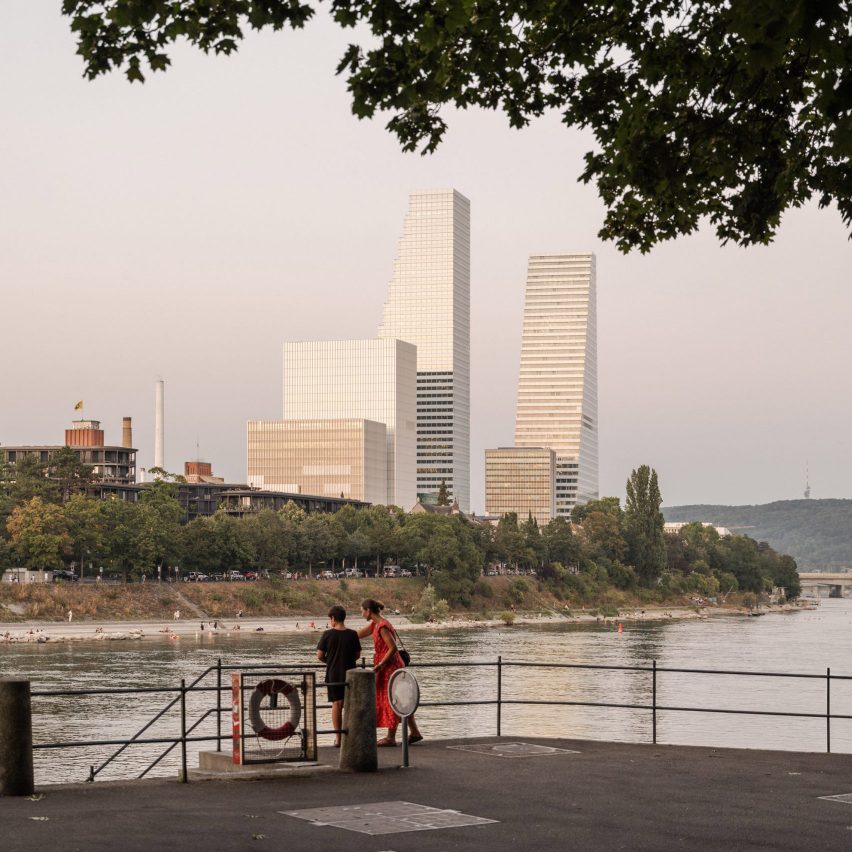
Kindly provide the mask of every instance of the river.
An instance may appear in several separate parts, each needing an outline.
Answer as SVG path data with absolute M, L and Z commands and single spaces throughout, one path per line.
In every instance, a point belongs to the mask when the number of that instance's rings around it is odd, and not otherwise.
M 699 620 L 625 623 L 621 632 L 613 625 L 518 625 L 498 628 L 409 632 L 404 637 L 420 681 L 423 701 L 493 699 L 496 695 L 496 668 L 416 668 L 416 662 L 503 661 L 563 662 L 621 666 L 649 666 L 655 659 L 659 667 L 798 673 L 822 676 L 806 680 L 658 672 L 657 703 L 668 706 L 826 713 L 826 668 L 835 676 L 852 676 L 852 600 L 822 600 L 817 609 L 758 617 L 722 616 Z M 312 661 L 316 635 L 243 635 L 206 635 L 174 641 L 49 643 L 0 645 L 0 678 L 30 678 L 33 690 L 98 688 L 105 686 L 175 687 L 183 677 L 188 681 L 221 658 L 228 668 L 253 663 L 275 666 Z M 815 719 L 658 711 L 657 734 L 659 743 L 817 751 L 826 749 L 826 720 Z M 130 737 L 166 703 L 168 695 L 146 694 L 47 698 L 33 698 L 35 743 Z M 651 674 L 642 672 L 503 667 L 503 698 L 644 704 L 651 702 Z M 504 736 L 549 735 L 642 742 L 651 742 L 651 712 L 617 708 L 504 705 L 502 731 Z M 495 706 L 422 708 L 417 717 L 426 737 L 434 738 L 496 734 Z M 113 749 L 87 748 L 36 751 L 36 784 L 85 780 L 90 764 L 97 764 Z M 98 775 L 98 779 L 135 777 L 161 749 L 139 745 Z M 852 715 L 852 681 L 831 680 L 831 713 Z M 852 753 L 852 720 L 832 720 L 831 751 Z M 171 712 L 147 736 L 178 736 L 178 716 Z M 190 697 L 189 707 L 196 715 L 214 702 L 211 693 Z M 150 774 L 173 775 L 177 772 L 177 750 Z M 327 710 L 320 710 L 319 727 L 330 727 Z

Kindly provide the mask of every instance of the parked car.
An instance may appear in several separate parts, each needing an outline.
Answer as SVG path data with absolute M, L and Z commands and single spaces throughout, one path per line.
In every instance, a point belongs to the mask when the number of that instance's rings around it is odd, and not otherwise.
M 353 569 L 346 569 L 344 573 L 345 577 L 350 578 L 358 578 L 363 577 L 363 572 L 358 569 L 351 568 Z
M 411 571 L 407 569 L 401 569 L 399 573 L 400 578 L 401 577 L 411 577 L 413 576 Z
M 244 578 L 247 581 L 258 581 L 258 573 L 254 571 L 249 571 L 245 573 Z
M 328 570 L 320 571 L 316 578 L 324 580 L 331 580 L 335 579 L 335 575 L 333 571 Z
M 244 575 L 240 571 L 236 570 L 231 570 L 227 575 L 227 579 L 231 581 L 244 581 L 245 579 Z
M 63 570 L 53 570 L 53 580 L 63 582 L 77 582 L 79 578 L 73 571 Z
M 215 573 L 211 575 L 211 581 L 218 582 L 222 581 L 225 579 L 225 575 L 222 573 Z

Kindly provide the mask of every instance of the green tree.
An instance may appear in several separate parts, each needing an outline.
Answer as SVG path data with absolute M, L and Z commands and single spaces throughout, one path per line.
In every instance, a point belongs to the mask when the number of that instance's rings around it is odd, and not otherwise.
M 41 497 L 33 497 L 13 510 L 7 522 L 7 526 L 13 551 L 21 565 L 35 569 L 62 569 L 65 558 L 71 554 L 72 541 L 68 531 L 68 524 L 62 509 L 58 505 L 45 502 Z
M 663 532 L 664 520 L 660 509 L 662 502 L 656 472 L 645 464 L 632 472 L 627 482 L 624 518 L 625 537 L 629 551 L 629 559 L 642 583 L 649 586 L 654 584 L 660 576 L 666 564 L 666 546 Z
M 450 506 L 449 494 L 446 483 L 446 480 L 442 480 L 439 489 L 437 497 L 437 506 Z
M 72 543 L 73 553 L 81 565 L 80 576 L 84 578 L 86 563 L 93 562 L 104 549 L 105 543 L 105 533 L 102 501 L 78 493 L 71 496 L 63 509 Z
M 528 568 L 538 569 L 544 560 L 545 549 L 540 530 L 537 522 L 530 512 L 527 519 L 519 527 L 519 531 L 523 539 L 524 549 L 524 553 L 522 559 L 523 564 Z
M 36 497 L 46 502 L 57 503 L 62 498 L 57 482 L 47 477 L 47 465 L 41 462 L 35 454 L 27 454 L 18 459 L 11 469 L 9 488 L 9 495 L 14 505 L 20 505 Z
M 518 566 L 525 555 L 525 544 L 523 535 L 520 530 L 517 513 L 513 512 L 507 512 L 499 519 L 494 538 L 494 545 L 497 558 L 504 563 L 514 567 Z
M 94 480 L 93 468 L 81 462 L 77 453 L 66 445 L 51 455 L 46 467 L 46 476 L 56 483 L 60 500 L 65 503 L 74 493 L 85 493 L 87 488 Z
M 564 566 L 576 565 L 580 558 L 580 544 L 571 528 L 571 524 L 564 517 L 555 517 L 541 530 L 544 547 L 545 559 L 550 563 L 559 563 Z
M 587 128 L 595 138 L 595 149 L 586 154 L 581 180 L 595 183 L 608 211 L 601 234 L 626 251 L 636 246 L 645 252 L 657 242 L 694 231 L 702 218 L 709 218 L 721 240 L 746 244 L 770 241 L 784 211 L 815 197 L 822 206 L 836 204 L 846 224 L 852 224 L 852 182 L 849 177 L 852 130 L 852 87 L 848 83 L 850 9 L 847 0 L 733 3 L 626 0 L 565 4 L 506 3 L 465 0 L 382 2 L 376 0 L 331 0 L 328 8 L 336 23 L 353 31 L 353 40 L 336 69 L 345 74 L 357 117 L 392 112 L 388 126 L 406 150 L 435 150 L 448 127 L 440 107 L 502 109 L 513 127 L 521 127 L 547 112 L 559 111 L 565 126 Z M 153 3 L 148 0 L 63 0 L 89 79 L 121 67 L 130 81 L 142 81 L 147 72 L 167 69 L 171 44 L 183 39 L 207 52 L 230 54 L 237 49 L 245 29 L 301 28 L 314 15 L 315 5 L 297 0 L 190 0 L 178 3 Z

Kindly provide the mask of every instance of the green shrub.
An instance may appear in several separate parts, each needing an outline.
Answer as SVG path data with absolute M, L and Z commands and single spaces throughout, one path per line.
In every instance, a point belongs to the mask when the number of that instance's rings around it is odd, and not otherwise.
M 514 624 L 516 617 L 515 613 L 510 611 L 505 611 L 500 614 L 500 618 L 506 626 L 510 626 Z
M 435 589 L 430 583 L 424 589 L 410 619 L 420 624 L 425 621 L 432 622 L 439 622 L 446 621 L 449 617 L 449 603 L 444 599 L 439 599 Z
M 484 580 L 478 580 L 475 586 L 475 593 L 481 597 L 486 598 L 491 598 L 495 595 L 492 586 Z

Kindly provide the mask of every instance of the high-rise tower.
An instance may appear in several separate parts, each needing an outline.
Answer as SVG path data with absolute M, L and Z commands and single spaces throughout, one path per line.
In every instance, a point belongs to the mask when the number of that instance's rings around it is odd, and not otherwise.
M 598 498 L 598 442 L 595 259 L 592 253 L 533 255 L 529 259 L 525 300 L 515 436 L 516 447 L 548 447 L 556 452 L 556 516 L 568 517 L 573 504 Z
M 383 338 L 395 338 L 415 344 L 417 348 L 417 498 L 434 502 L 443 481 L 450 496 L 458 500 L 461 511 L 469 511 L 470 489 L 470 201 L 455 189 L 418 191 L 411 194 L 379 334 Z

